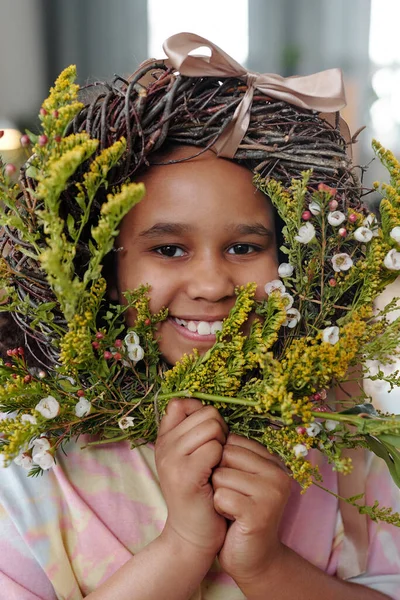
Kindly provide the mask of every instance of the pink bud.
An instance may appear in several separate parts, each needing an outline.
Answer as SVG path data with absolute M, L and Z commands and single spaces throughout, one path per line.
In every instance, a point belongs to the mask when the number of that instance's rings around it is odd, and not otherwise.
M 55 109 L 52 113 L 52 115 L 54 118 L 58 118 L 59 114 L 60 113 L 56 110 Z
M 39 136 L 38 141 L 39 146 L 44 146 L 48 143 L 48 139 L 47 135 L 43 134 Z
M 337 200 L 334 199 L 329 202 L 329 207 L 330 211 L 334 211 L 338 208 L 338 204 Z
M 337 280 L 334 278 L 329 279 L 329 282 L 328 282 L 331 287 L 335 287 L 337 284 Z
M 111 359 L 113 355 L 112 354 L 110 351 L 104 351 L 103 356 L 106 360 L 107 360 Z
M 30 140 L 29 136 L 27 134 L 23 134 L 20 139 L 20 143 L 22 147 L 26 147 L 30 146 L 31 141 Z
M 120 339 L 116 339 L 114 343 L 115 347 L 117 348 L 121 348 L 123 344 L 122 340 Z
M 42 108 L 40 108 L 39 112 L 41 116 L 46 116 L 47 114 L 46 108 L 45 110 L 42 106 Z
M 300 426 L 296 428 L 296 432 L 300 435 L 305 435 L 307 430 L 306 429 L 305 427 Z
M 347 232 L 346 228 L 340 228 L 338 231 L 339 236 L 343 237 L 343 238 L 347 236 Z
M 348 218 L 348 219 L 351 223 L 355 223 L 358 219 L 358 215 L 355 213 L 351 213 Z
M 314 401 L 319 402 L 321 401 L 321 394 L 317 392 L 313 395 L 313 399 Z
M 62 139 L 63 138 L 59 135 L 55 135 L 57 136 L 54 136 L 54 141 L 57 141 L 55 142 L 60 143 Z
M 4 130 L 0 130 L 0 140 L 4 135 Z
M 305 221 L 307 221 L 311 219 L 312 217 L 312 213 L 308 210 L 307 210 L 302 213 L 302 219 Z
M 11 176 L 16 172 L 16 168 L 14 164 L 9 163 L 5 165 L 5 170 L 4 168 L 5 173 L 7 176 Z

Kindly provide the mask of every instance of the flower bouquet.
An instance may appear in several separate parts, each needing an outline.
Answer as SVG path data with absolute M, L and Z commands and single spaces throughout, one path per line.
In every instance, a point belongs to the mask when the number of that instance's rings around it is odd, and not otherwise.
M 279 456 L 302 487 L 321 484 L 320 472 L 306 459 L 310 449 L 318 449 L 339 473 L 351 473 L 351 460 L 342 455 L 344 449 L 367 448 L 384 459 L 396 484 L 400 487 L 400 419 L 377 411 L 361 385 L 361 378 L 386 380 L 392 387 L 400 384 L 399 374 L 369 373 L 369 362 L 390 363 L 399 352 L 400 318 L 390 322 L 386 316 L 397 307 L 395 299 L 376 315 L 372 302 L 400 271 L 400 164 L 375 141 L 374 149 L 390 173 L 391 183 L 382 185 L 381 223 L 362 205 L 359 195 L 316 181 L 311 170 L 304 170 L 287 185 L 277 179 L 256 172 L 253 184 L 270 198 L 283 223 L 281 252 L 287 257 L 279 266 L 280 280 L 265 283 L 265 300 L 255 300 L 255 285 L 251 283 L 237 290 L 237 302 L 216 333 L 216 344 L 202 356 L 195 350 L 170 368 L 164 363 L 157 346 L 157 325 L 168 316 L 165 309 L 153 315 L 148 307 L 151 290 L 147 285 L 125 293 L 125 305 L 110 303 L 101 266 L 112 251 L 120 220 L 145 195 L 143 184 L 109 178 L 124 158 L 130 142 L 123 137 L 111 144 L 103 144 L 85 131 L 70 131 L 70 122 L 85 109 L 78 99 L 73 66 L 61 74 L 41 109 L 42 132 L 38 136 L 28 132 L 24 143 L 32 145 L 32 155 L 23 169 L 19 185 L 10 184 L 5 165 L 0 178 L 0 197 L 5 207 L 1 217 L 1 283 L 4 295 L 0 310 L 8 312 L 25 335 L 24 347 L 9 348 L 0 368 L 1 451 L 7 463 L 14 460 L 34 476 L 54 466 L 57 450 L 72 438 L 91 433 L 90 444 L 105 444 L 127 439 L 133 446 L 155 440 L 159 421 L 170 398 L 192 397 L 217 406 L 232 431 L 257 440 Z M 400 525 L 400 516 L 376 505 L 364 507 L 357 497 L 347 500 L 374 518 Z M 339 402 L 327 391 L 345 386 L 350 381 L 358 392 Z M 90 226 L 90 215 L 101 191 L 108 190 L 95 226 Z M 126 328 L 124 314 L 131 308 L 137 316 L 134 327 Z M 67 192 L 75 209 L 65 212 L 61 198 Z M 248 335 L 243 335 L 243 325 L 254 312 Z M 26 355 L 36 355 L 35 365 Z M 40 354 L 32 350 L 40 344 Z

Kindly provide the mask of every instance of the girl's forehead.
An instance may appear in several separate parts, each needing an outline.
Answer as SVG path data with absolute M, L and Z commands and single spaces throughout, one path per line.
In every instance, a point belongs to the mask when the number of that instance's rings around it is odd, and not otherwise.
M 176 222 L 184 225 L 190 230 L 225 230 L 228 224 L 233 228 L 242 224 L 254 226 L 259 223 L 269 230 L 274 230 L 274 219 L 270 202 L 266 196 L 255 188 L 252 182 L 253 176 L 250 170 L 232 161 L 216 157 L 215 153 L 209 152 L 187 161 L 164 165 L 153 165 L 138 179 L 144 183 L 146 190 L 145 196 L 122 221 L 121 234 L 139 235 L 159 224 L 166 230 L 166 223 L 169 227 Z M 189 156 L 193 156 L 192 150 Z
M 241 193 L 255 193 L 256 191 L 252 183 L 253 175 L 251 171 L 235 162 L 224 158 L 219 158 L 212 150 L 203 151 L 191 146 L 178 146 L 155 156 L 153 164 L 138 178 L 144 183 L 148 191 L 155 192 L 155 196 L 162 196 L 171 191 L 179 195 L 184 195 L 188 193 L 201 195 L 202 190 L 207 190 L 208 195 L 211 191 L 217 196 L 227 190 L 237 189 Z
M 176 163 L 152 165 L 143 175 L 140 179 L 144 184 L 146 189 L 146 194 L 144 198 L 134 210 L 138 213 L 145 210 L 190 212 L 197 214 L 203 210 L 218 212 L 224 211 L 227 219 L 232 211 L 245 214 L 254 211 L 270 211 L 270 202 L 262 192 L 257 191 L 252 182 L 254 176 L 250 170 L 232 161 L 218 157 L 212 152 L 208 151 L 200 156 Z M 189 149 L 186 152 L 191 158 L 193 150 Z M 179 158 L 186 153 L 182 151 Z

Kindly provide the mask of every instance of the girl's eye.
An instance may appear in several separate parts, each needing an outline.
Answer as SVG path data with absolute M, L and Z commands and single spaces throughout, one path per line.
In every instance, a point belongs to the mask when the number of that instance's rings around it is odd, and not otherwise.
M 155 249 L 156 252 L 161 255 L 165 257 L 170 257 L 172 258 L 184 256 L 184 254 L 185 254 L 183 249 L 177 246 L 173 245 L 165 245 L 167 246 L 162 246 Z
M 250 254 L 255 252 L 259 249 L 258 247 L 251 244 L 235 244 L 235 245 L 229 248 L 228 251 L 229 254 L 238 255 L 243 255 Z

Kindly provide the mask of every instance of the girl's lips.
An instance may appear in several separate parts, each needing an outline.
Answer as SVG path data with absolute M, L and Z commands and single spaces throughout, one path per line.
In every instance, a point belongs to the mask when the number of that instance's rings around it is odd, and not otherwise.
M 187 328 L 183 326 L 178 324 L 174 319 L 168 317 L 167 322 L 170 324 L 184 337 L 189 340 L 194 341 L 198 343 L 202 342 L 206 342 L 209 344 L 210 342 L 214 343 L 216 340 L 216 335 L 214 334 L 205 335 L 201 335 L 196 332 L 190 332 Z

